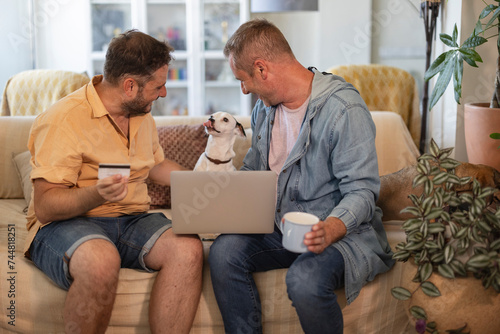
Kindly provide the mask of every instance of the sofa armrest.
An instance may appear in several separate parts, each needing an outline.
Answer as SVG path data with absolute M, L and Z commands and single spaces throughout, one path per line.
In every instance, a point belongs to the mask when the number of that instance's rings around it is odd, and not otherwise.
M 378 159 L 379 171 L 379 175 L 383 175 L 390 174 L 415 163 L 420 154 L 415 144 L 412 139 L 411 135 L 401 116 L 394 112 L 380 111 L 371 112 L 376 128 L 376 137 L 375 142 Z

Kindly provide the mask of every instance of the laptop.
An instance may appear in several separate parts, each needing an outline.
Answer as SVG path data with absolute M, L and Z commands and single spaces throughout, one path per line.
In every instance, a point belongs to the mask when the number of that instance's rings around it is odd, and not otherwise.
M 173 233 L 180 234 L 228 233 L 250 234 L 255 233 L 272 233 L 274 229 L 274 224 L 276 197 L 276 188 L 277 174 L 272 171 L 249 171 L 217 172 L 195 171 L 172 171 L 171 176 L 171 200 Z

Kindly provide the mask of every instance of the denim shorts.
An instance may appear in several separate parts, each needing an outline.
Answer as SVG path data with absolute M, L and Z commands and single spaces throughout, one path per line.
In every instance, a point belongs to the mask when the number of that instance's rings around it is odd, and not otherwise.
M 129 268 L 142 269 L 152 272 L 145 264 L 144 259 L 162 233 L 171 227 L 171 221 L 161 213 L 146 213 L 144 214 L 123 216 L 119 217 L 79 217 L 68 220 L 52 222 L 39 230 L 30 248 L 30 255 L 33 263 L 58 285 L 67 290 L 73 281 L 69 273 L 69 262 L 76 248 L 86 241 L 93 239 L 106 239 L 115 245 L 121 257 L 121 268 Z

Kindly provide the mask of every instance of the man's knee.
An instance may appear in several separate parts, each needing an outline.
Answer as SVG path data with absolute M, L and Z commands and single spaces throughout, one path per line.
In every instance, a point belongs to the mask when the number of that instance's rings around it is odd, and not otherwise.
M 121 258 L 115 246 L 110 241 L 103 239 L 92 239 L 81 244 L 74 252 L 70 260 L 69 265 L 70 276 L 75 280 L 84 279 L 93 282 L 99 283 L 100 286 L 117 283 L 119 271 L 121 264 Z
M 182 263 L 186 267 L 192 267 L 196 268 L 202 265 L 203 261 L 203 246 L 200 239 L 196 236 L 186 235 L 178 236 L 169 230 L 160 236 L 144 259 L 147 267 L 155 270 L 159 270 L 165 267 L 169 267 L 178 263 Z
M 198 237 L 194 236 L 185 236 L 177 243 L 179 254 L 176 258 L 180 260 L 187 265 L 192 265 L 197 266 L 203 263 L 203 246 L 201 241 Z
M 214 242 L 211 246 L 208 259 L 210 267 L 218 271 L 225 271 L 226 266 L 230 266 L 231 264 L 235 264 L 239 262 L 238 249 L 237 244 L 241 245 L 238 241 L 238 236 L 232 235 L 220 235 Z
M 295 301 L 298 299 L 324 295 L 330 289 L 326 288 L 330 285 L 325 277 L 322 277 L 321 271 L 315 257 L 309 257 L 304 260 L 295 262 L 289 269 L 286 276 L 286 282 L 288 294 L 291 299 Z

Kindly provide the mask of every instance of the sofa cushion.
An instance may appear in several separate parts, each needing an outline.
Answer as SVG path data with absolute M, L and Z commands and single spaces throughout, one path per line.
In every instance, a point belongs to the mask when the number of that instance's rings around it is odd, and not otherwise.
M 28 207 L 31 199 L 32 187 L 32 182 L 30 176 L 32 168 L 30 163 L 31 155 L 29 151 L 27 151 L 17 154 L 13 154 L 13 161 L 15 166 L 22 186 L 23 192 L 24 197 Z
M 183 125 L 161 126 L 157 127 L 159 142 L 163 149 L 165 158 L 175 161 L 185 168 L 192 170 L 194 167 L 200 155 L 204 152 L 208 137 L 202 124 L 195 125 Z M 148 179 L 148 192 L 151 199 L 150 205 L 152 209 L 157 208 L 170 208 L 170 187 L 152 183 Z
M 0 198 L 5 199 L 20 199 L 24 198 L 23 190 L 21 184 L 18 179 L 16 168 L 12 158 L 14 154 L 18 154 L 27 150 L 27 145 L 30 129 L 35 117 L 31 116 L 11 116 L 7 117 L 0 117 Z

